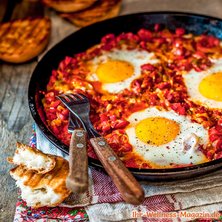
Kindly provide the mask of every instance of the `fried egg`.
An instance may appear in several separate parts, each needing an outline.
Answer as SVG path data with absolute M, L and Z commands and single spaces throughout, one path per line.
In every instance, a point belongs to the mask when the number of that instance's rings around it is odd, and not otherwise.
M 140 77 L 141 73 L 141 65 L 149 63 L 153 64 L 159 61 L 154 57 L 154 53 L 150 53 L 144 50 L 138 50 L 116 49 L 109 52 L 103 53 L 103 55 L 96 57 L 91 61 L 89 63 L 89 73 L 86 77 L 87 80 L 93 82 L 97 82 L 101 83 L 102 90 L 111 93 L 118 93 L 123 90 L 130 87 L 131 82 L 136 78 Z
M 220 59 L 215 62 L 213 66 L 207 70 L 201 72 L 197 72 L 194 70 L 188 73 L 183 76 L 187 90 L 189 95 L 193 101 L 210 108 L 222 108 L 222 59 Z
M 179 115 L 173 111 L 158 110 L 155 106 L 132 114 L 128 117 L 129 125 L 126 129 L 126 134 L 128 135 L 129 143 L 134 147 L 134 152 L 138 154 L 154 168 L 167 168 L 173 165 L 194 164 L 202 163 L 207 161 L 207 159 L 203 153 L 199 149 L 200 145 L 208 144 L 208 132 L 202 125 L 192 122 L 188 117 Z

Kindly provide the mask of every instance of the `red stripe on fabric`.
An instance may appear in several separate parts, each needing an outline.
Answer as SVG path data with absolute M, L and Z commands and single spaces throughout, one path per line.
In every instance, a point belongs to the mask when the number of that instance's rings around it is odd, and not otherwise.
M 143 222 L 173 222 L 173 220 L 172 219 L 162 218 L 142 218 Z
M 92 170 L 92 179 L 94 184 L 93 189 L 94 193 L 93 195 L 98 197 L 98 203 L 108 202 L 112 203 L 116 202 L 120 202 L 123 201 L 121 195 L 112 181 L 110 177 L 103 173 L 95 170 Z
M 146 198 L 143 204 L 147 207 L 147 211 L 160 211 L 164 212 L 173 211 L 174 209 L 174 203 L 171 203 L 168 199 L 166 195 L 157 195 L 150 197 Z
M 98 203 L 103 203 L 105 202 L 114 203 L 123 201 L 121 195 L 114 184 L 109 176 L 102 172 L 97 171 L 95 170 L 91 170 L 92 174 L 93 186 L 93 196 L 98 198 Z M 148 211 L 159 211 L 157 210 L 164 212 L 176 210 L 174 208 L 174 203 L 171 203 L 168 199 L 166 195 L 154 195 L 156 196 L 149 197 L 145 199 L 142 205 L 146 207 Z
M 172 194 L 170 195 L 174 202 L 174 205 L 176 202 L 179 207 L 180 208 L 176 210 L 182 210 L 183 208 L 182 207 L 182 203 L 179 201 L 177 201 L 174 194 Z

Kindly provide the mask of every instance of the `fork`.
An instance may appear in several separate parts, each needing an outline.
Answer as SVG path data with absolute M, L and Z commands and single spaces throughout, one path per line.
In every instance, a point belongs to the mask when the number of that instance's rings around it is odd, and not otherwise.
M 69 116 L 69 123 L 68 130 L 71 134 L 72 133 L 69 150 L 69 173 L 66 180 L 66 184 L 67 188 L 76 193 L 82 193 L 86 191 L 88 187 L 88 159 L 86 147 L 86 131 L 82 129 L 81 125 L 78 121 L 73 118 L 73 115 L 70 111 Z M 58 98 L 61 100 L 60 96 Z
M 87 131 L 90 142 L 92 145 L 98 158 L 101 162 L 104 168 L 109 175 L 112 179 L 117 188 L 126 202 L 137 205 L 141 203 L 144 199 L 144 192 L 142 188 L 138 182 L 131 173 L 125 166 L 113 150 L 108 144 L 105 138 L 101 137 L 99 133 L 95 130 L 89 118 L 90 106 L 89 100 L 85 95 L 81 94 L 63 94 L 58 97 L 69 110 L 78 120 L 86 131 Z
M 76 120 L 76 117 L 70 112 L 69 111 L 69 116 L 68 127 L 68 131 L 69 133 L 73 133 L 74 130 L 78 128 L 82 128 L 81 123 L 80 124 L 77 118 Z

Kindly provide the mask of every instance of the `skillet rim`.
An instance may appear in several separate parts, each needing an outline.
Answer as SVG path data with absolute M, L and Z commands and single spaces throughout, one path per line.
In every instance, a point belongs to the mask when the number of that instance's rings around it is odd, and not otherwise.
M 41 59 L 38 63 L 33 72 L 31 78 L 29 82 L 28 91 L 28 102 L 31 114 L 36 124 L 41 131 L 41 132 L 55 147 L 59 149 L 66 154 L 68 154 L 68 147 L 59 140 L 53 134 L 46 126 L 42 120 L 38 112 L 36 102 L 36 80 L 38 80 L 38 75 L 39 71 L 45 60 L 47 61 L 53 54 L 54 51 L 58 51 L 59 47 L 74 36 L 81 32 L 89 30 L 101 24 L 109 23 L 116 20 L 117 21 L 126 18 L 135 17 L 140 17 L 152 15 L 166 15 L 202 18 L 218 21 L 222 23 L 222 19 L 215 17 L 196 13 L 175 11 L 146 11 L 148 12 L 143 12 L 128 14 L 123 15 L 93 24 L 78 30 L 69 35 L 60 41 L 51 48 L 47 52 Z M 136 176 L 141 176 L 146 178 L 150 176 L 155 178 L 168 176 L 173 178 L 180 177 L 180 174 L 184 178 L 187 173 L 189 177 L 189 175 L 202 174 L 209 171 L 219 169 L 217 168 L 222 167 L 222 158 L 220 159 L 214 160 L 204 163 L 191 166 L 177 168 L 157 169 L 147 169 L 131 168 L 127 168 Z M 89 164 L 93 167 L 103 169 L 103 168 L 99 160 L 89 157 Z

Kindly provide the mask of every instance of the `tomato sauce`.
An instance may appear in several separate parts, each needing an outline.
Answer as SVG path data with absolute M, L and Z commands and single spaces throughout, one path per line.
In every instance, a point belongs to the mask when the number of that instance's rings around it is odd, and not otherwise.
M 161 30 L 157 24 L 152 31 L 143 28 L 136 33 L 123 33 L 117 36 L 113 34 L 109 34 L 103 37 L 100 43 L 84 52 L 77 54 L 72 57 L 67 57 L 61 61 L 57 70 L 53 70 L 44 95 L 43 104 L 46 117 L 46 123 L 55 135 L 64 143 L 69 145 L 71 135 L 67 132 L 68 120 L 68 111 L 55 96 L 64 93 L 80 93 L 84 94 L 89 98 L 91 105 L 90 119 L 98 132 L 105 137 L 110 145 L 128 167 L 145 168 L 152 167 L 134 152 L 132 147 L 129 143 L 128 138 L 124 130 L 129 123 L 126 118 L 132 113 L 146 108 L 152 106 L 161 106 L 167 110 L 174 110 L 177 114 L 189 116 L 195 122 L 202 124 L 209 131 L 209 144 L 201 151 L 206 155 L 209 160 L 222 158 L 222 110 L 214 109 L 209 109 L 199 104 L 192 102 L 188 96 L 186 87 L 183 80 L 183 74 L 193 69 L 199 72 L 207 69 L 212 66 L 211 59 L 222 58 L 222 49 L 220 45 L 220 40 L 213 36 L 203 35 L 196 36 L 189 33 L 187 34 L 183 28 L 179 28 L 172 32 L 166 29 Z M 86 67 L 87 62 L 100 55 L 113 49 L 123 49 L 121 48 L 144 50 L 149 52 L 153 52 L 160 62 L 157 64 L 145 64 L 141 66 L 141 77 L 133 80 L 129 88 L 125 89 L 117 94 L 102 93 L 99 81 L 93 84 L 86 80 L 86 76 L 89 71 Z M 89 156 L 96 158 L 93 148 L 89 146 Z M 173 167 L 181 167 L 182 166 L 171 166 Z

